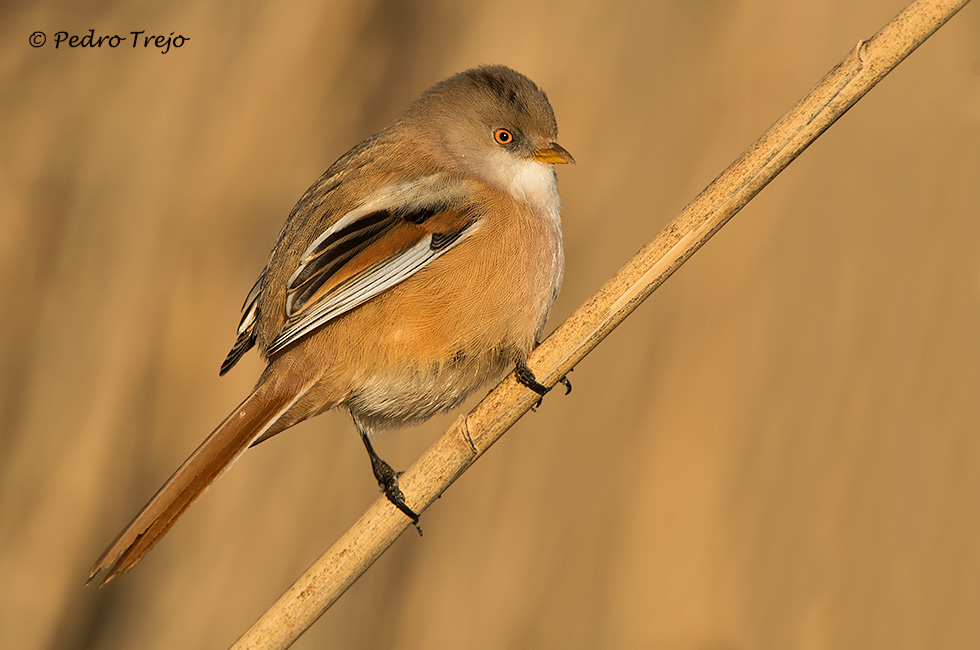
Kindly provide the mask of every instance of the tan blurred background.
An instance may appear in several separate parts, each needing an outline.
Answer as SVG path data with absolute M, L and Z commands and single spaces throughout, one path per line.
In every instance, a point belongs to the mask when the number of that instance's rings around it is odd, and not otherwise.
M 241 305 L 293 203 L 333 160 L 388 122 L 430 84 L 477 63 L 504 62 L 526 73 L 548 91 L 577 167 L 560 170 L 567 254 L 566 281 L 549 326 L 557 324 L 846 53 L 902 9 L 906 0 L 708 1 L 465 4 L 457 2 L 173 3 L 155 10 L 126 0 L 111 4 L 7 3 L 0 10 L 0 626 L 2 648 L 224 648 L 230 643 L 378 496 L 366 456 L 346 416 L 327 414 L 246 455 L 134 571 L 100 590 L 82 584 L 94 558 L 185 457 L 248 391 L 262 367 L 254 354 L 222 380 L 216 370 L 233 340 Z M 648 648 L 726 650 L 757 648 L 967 648 L 980 636 L 980 9 L 975 2 L 927 42 L 759 196 L 574 372 L 572 396 L 551 395 L 423 516 L 424 539 L 409 531 L 294 647 L 299 648 Z M 180 50 L 53 49 L 54 31 L 86 32 L 174 32 L 191 38 Z M 445 418 L 382 441 L 379 451 L 397 467 L 408 467 L 452 419 Z M 47 31 L 48 45 L 34 50 L 27 41 L 33 30 Z

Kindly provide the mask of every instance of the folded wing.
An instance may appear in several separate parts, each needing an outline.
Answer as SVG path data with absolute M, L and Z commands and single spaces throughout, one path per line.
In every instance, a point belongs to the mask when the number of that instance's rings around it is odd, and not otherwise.
M 268 355 L 274 355 L 318 328 L 405 280 L 456 246 L 479 228 L 480 218 L 470 207 L 469 189 L 464 182 L 444 174 L 435 174 L 410 182 L 393 184 L 371 195 L 359 206 L 337 219 L 309 245 L 287 283 L 285 325 L 266 351 Z M 255 343 L 254 328 L 260 296 L 268 273 L 265 269 L 246 300 L 236 342 L 222 366 L 222 375 Z

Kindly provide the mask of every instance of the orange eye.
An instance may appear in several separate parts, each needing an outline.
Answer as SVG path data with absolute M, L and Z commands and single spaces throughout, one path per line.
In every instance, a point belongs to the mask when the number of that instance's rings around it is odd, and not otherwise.
M 495 141 L 499 144 L 504 145 L 508 145 L 512 143 L 513 139 L 512 133 L 508 130 L 503 128 L 495 129 L 494 135 Z

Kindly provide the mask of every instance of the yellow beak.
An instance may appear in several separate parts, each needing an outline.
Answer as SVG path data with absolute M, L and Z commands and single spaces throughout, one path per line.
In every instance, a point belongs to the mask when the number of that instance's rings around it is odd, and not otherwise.
M 571 154 L 557 143 L 551 142 L 546 146 L 539 149 L 534 152 L 533 157 L 538 161 L 551 164 L 575 164 L 575 161 Z

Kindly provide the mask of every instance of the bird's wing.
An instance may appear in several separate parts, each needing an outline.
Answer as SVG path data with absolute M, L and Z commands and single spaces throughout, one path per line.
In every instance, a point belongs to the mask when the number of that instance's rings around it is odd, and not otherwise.
M 287 284 L 286 323 L 266 352 L 273 355 L 319 327 L 405 280 L 461 242 L 479 228 L 479 220 L 467 199 L 471 190 L 466 182 L 438 172 L 409 182 L 393 183 L 369 195 L 357 206 L 333 221 L 307 248 Z M 221 366 L 220 374 L 225 374 L 256 342 L 255 328 L 258 307 L 268 273 L 265 267 L 244 302 L 237 340 Z
M 285 307 L 287 319 L 285 326 L 266 352 L 273 355 L 318 328 L 405 280 L 459 244 L 478 229 L 480 221 L 467 204 L 467 188 L 464 183 L 437 173 L 412 182 L 392 185 L 372 195 L 369 199 L 334 222 L 309 245 L 288 281 Z
M 244 354 L 254 346 L 256 339 L 254 328 L 257 315 L 258 298 L 262 291 L 268 267 L 264 267 L 258 278 L 247 296 L 242 308 L 242 317 L 238 328 L 236 341 L 232 348 L 221 365 L 219 375 L 224 375 L 237 363 Z

